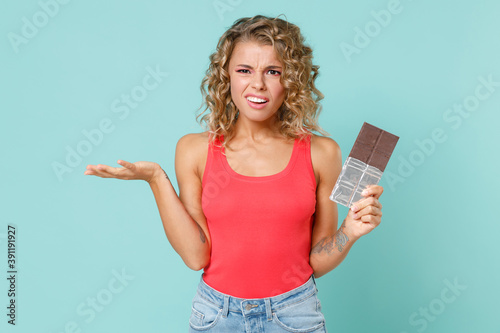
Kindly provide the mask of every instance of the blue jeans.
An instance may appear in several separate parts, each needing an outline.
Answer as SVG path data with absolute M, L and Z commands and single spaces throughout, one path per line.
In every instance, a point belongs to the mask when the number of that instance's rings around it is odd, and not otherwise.
M 321 305 L 317 295 L 316 283 L 312 275 L 306 283 L 290 291 L 273 297 L 256 299 L 243 299 L 230 296 L 217 291 L 209 286 L 201 279 L 195 296 L 192 303 L 192 310 L 189 322 L 189 332 L 207 332 L 250 333 L 303 332 L 326 333 L 325 319 L 321 311 Z

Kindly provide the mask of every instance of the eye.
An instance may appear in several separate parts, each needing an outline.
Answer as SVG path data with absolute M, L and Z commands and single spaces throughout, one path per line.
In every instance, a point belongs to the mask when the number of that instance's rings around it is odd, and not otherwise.
M 281 75 L 281 72 L 274 70 L 269 70 L 268 72 L 269 74 L 277 76 L 277 75 Z
M 249 73 L 251 72 L 247 69 L 239 69 L 237 70 L 236 71 L 236 72 L 241 73 Z

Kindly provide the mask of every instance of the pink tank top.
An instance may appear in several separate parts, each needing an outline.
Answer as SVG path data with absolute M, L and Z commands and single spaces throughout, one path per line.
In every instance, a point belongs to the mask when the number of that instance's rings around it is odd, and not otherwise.
M 312 228 L 316 202 L 316 183 L 310 155 L 310 135 L 302 141 L 295 140 L 292 155 L 285 169 L 274 175 L 255 177 L 238 174 L 230 167 L 225 156 L 221 153 L 220 141 L 216 140 L 214 145 L 209 145 L 207 160 L 202 182 L 202 207 L 207 221 L 212 243 L 210 263 L 204 268 L 203 279 L 208 285 L 222 293 L 241 298 L 262 298 L 274 296 L 291 290 L 305 283 L 313 272 L 309 262 Z

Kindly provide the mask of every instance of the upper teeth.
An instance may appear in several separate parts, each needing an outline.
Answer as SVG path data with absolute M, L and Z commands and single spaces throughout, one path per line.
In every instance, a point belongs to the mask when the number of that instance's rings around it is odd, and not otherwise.
M 249 96 L 248 98 L 247 96 L 247 100 L 251 101 L 252 102 L 260 102 L 258 103 L 266 102 L 266 100 L 254 97 Z

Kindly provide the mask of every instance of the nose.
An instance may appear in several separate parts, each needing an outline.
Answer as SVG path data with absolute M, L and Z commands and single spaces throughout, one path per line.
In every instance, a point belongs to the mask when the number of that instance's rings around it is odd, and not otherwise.
M 265 90 L 265 86 L 264 75 L 261 73 L 255 73 L 252 78 L 252 87 L 258 90 Z

